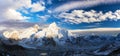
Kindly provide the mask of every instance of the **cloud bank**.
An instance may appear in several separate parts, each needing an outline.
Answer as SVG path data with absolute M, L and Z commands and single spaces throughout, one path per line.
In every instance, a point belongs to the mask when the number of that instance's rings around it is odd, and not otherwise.
M 54 12 L 59 12 L 68 11 L 72 9 L 79 8 L 85 8 L 95 6 L 101 4 L 106 4 L 119 3 L 120 1 L 120 0 L 83 0 L 81 1 L 75 1 L 69 2 L 59 6 L 54 9 Z
M 115 12 L 111 12 L 111 11 L 105 13 L 101 12 L 103 11 L 97 12 L 93 10 L 89 11 L 79 10 L 74 10 L 70 13 L 64 12 L 62 13 L 58 16 L 59 18 L 60 19 L 67 23 L 72 23 L 77 24 L 85 22 L 85 23 L 98 22 L 109 20 L 113 20 L 116 21 L 120 19 L 120 10 L 116 10 Z
M 29 19 L 29 17 L 27 16 L 21 15 L 23 14 L 18 11 L 25 11 L 28 12 L 24 9 L 31 9 L 30 12 L 36 12 L 45 10 L 44 2 L 42 1 L 38 1 L 37 3 L 33 3 L 33 5 L 31 0 L 24 0 L 26 1 L 20 0 L 0 0 L 0 13 L 1 13 L 0 17 L 1 21 L 6 20 L 23 20 L 23 21 L 27 19 Z

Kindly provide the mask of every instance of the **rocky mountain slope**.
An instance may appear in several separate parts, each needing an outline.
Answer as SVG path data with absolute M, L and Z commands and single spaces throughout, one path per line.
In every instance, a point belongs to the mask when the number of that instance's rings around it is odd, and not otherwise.
M 110 37 L 104 36 L 106 37 L 102 36 L 95 35 L 85 36 L 74 36 L 72 33 L 65 29 L 63 29 L 57 26 L 56 23 L 54 23 L 50 24 L 47 28 L 40 29 L 39 30 L 40 26 L 36 25 L 32 27 L 22 30 L 6 31 L 5 31 L 1 37 L 1 42 L 5 45 L 9 45 L 14 47 L 14 45 L 16 45 L 24 48 L 27 49 L 41 50 L 54 52 L 58 52 L 59 54 L 74 55 L 88 56 L 92 55 L 90 56 L 97 55 L 110 55 L 115 54 L 116 51 L 119 52 L 120 46 L 120 34 L 119 34 L 116 36 L 108 36 Z M 118 52 L 117 54 L 119 54 Z M 60 52 L 62 53 L 59 53 Z

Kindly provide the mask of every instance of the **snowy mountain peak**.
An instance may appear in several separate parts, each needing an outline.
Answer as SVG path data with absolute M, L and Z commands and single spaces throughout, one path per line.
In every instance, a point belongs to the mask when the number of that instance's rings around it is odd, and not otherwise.
M 51 26 L 56 26 L 58 25 L 54 22 L 49 25 Z
M 52 23 L 47 27 L 40 30 L 38 29 L 40 28 L 38 24 L 37 26 L 37 24 L 31 27 L 27 28 L 23 30 L 21 30 L 23 32 L 18 31 L 20 30 L 17 31 L 9 31 L 11 32 L 5 31 L 3 34 L 4 38 L 7 39 L 12 39 L 20 41 L 18 44 L 21 44 L 19 45 L 24 46 L 25 45 L 31 47 L 27 44 L 29 43 L 30 44 L 30 43 L 34 43 L 34 41 L 32 40 L 37 39 L 38 40 L 38 44 L 43 45 L 41 44 L 45 44 L 41 42 L 45 40 L 41 40 L 45 38 L 51 39 L 55 39 L 53 40 L 57 43 L 61 42 L 62 43 L 59 39 L 62 39 L 63 42 L 66 42 L 64 41 L 68 39 L 68 34 L 69 36 L 68 31 L 68 30 L 60 28 L 60 26 L 59 28 L 55 22 Z M 26 44 L 27 41 L 28 43 Z
M 33 27 L 33 28 L 38 29 L 40 29 L 39 25 L 37 24 L 36 23 Z
M 50 24 L 48 28 L 58 29 L 59 28 L 55 22 L 54 22 Z
M 54 22 L 50 24 L 48 28 L 43 29 L 43 30 L 45 33 L 45 37 L 50 38 L 56 37 L 58 34 L 59 28 L 55 22 Z

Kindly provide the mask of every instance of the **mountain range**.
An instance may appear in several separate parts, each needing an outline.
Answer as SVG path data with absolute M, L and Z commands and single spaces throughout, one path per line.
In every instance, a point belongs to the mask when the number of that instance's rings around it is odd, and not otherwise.
M 73 33 L 72 31 L 58 27 L 56 23 L 55 22 L 51 24 L 47 27 L 42 29 L 41 30 L 39 25 L 35 25 L 32 27 L 30 27 L 26 29 L 19 30 L 7 31 L 3 32 L 2 37 L 1 35 L 1 40 L 4 44 L 9 45 L 18 45 L 28 49 L 35 49 L 46 50 L 50 50 L 63 51 L 67 50 L 71 51 L 70 50 L 78 52 L 84 52 L 89 54 L 100 55 L 108 55 L 115 50 L 119 49 L 120 45 L 120 34 L 118 34 L 114 36 L 110 35 L 112 36 L 100 36 L 95 34 L 87 35 L 89 36 L 85 35 L 87 36 L 83 35 L 79 35 L 78 33 L 78 36 Z

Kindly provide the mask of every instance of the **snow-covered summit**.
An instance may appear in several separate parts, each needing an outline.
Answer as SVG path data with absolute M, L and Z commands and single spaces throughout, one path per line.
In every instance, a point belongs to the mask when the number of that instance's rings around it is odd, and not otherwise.
M 35 25 L 32 27 L 28 27 L 30 28 L 20 30 L 8 31 L 3 32 L 3 35 L 5 39 L 11 39 L 18 40 L 19 41 L 18 45 L 20 43 L 24 44 L 23 43 L 25 44 L 26 42 L 31 43 L 32 42 L 33 44 L 33 39 L 36 39 L 41 41 L 37 43 L 40 43 L 38 44 L 42 43 L 41 40 L 42 42 L 42 38 L 49 38 L 50 40 L 50 38 L 54 39 L 55 42 L 60 42 L 59 39 L 61 38 L 65 40 L 67 39 L 69 34 L 68 35 L 68 30 L 63 29 L 57 26 L 58 25 L 54 22 L 52 23 L 47 27 L 42 29 L 43 30 L 38 30 L 40 29 L 39 25 Z M 25 40 L 23 42 L 23 39 L 27 39 Z
M 56 24 L 55 22 L 51 24 L 50 24 L 48 28 L 43 29 L 44 33 L 45 31 L 46 36 L 44 36 L 49 38 L 53 37 L 57 37 L 59 28 Z
M 50 24 L 48 28 L 50 28 L 51 30 L 51 28 L 55 30 L 58 30 L 59 28 L 55 22 L 54 22 Z
M 83 52 L 83 51 L 87 53 L 91 53 L 90 52 L 93 51 L 93 52 L 92 53 L 98 55 L 103 55 L 103 56 L 108 54 L 112 52 L 114 50 L 118 49 L 119 46 L 120 48 L 120 34 L 116 35 L 118 36 L 105 37 L 99 36 L 95 34 L 90 34 L 92 35 L 85 37 L 87 36 L 73 36 L 73 33 L 68 31 L 68 30 L 60 28 L 60 26 L 59 28 L 55 22 L 53 23 L 51 23 L 48 27 L 41 29 L 40 29 L 39 25 L 35 25 L 31 27 L 25 29 L 19 30 L 10 31 L 6 31 L 3 33 L 3 37 L 2 41 L 7 44 L 13 45 L 17 44 L 15 45 L 19 45 L 26 48 L 42 49 L 44 50 L 45 48 L 45 50 L 48 49 L 53 50 L 51 49 L 56 50 L 73 50 Z M 101 50 L 105 50 L 106 51 L 101 51 Z M 96 51 L 94 51 L 92 50 L 94 50 Z M 12 41 L 9 41 L 10 40 Z
M 28 29 L 16 30 L 15 29 L 12 31 L 7 31 L 3 32 L 3 35 L 4 37 L 10 39 L 8 38 L 12 39 L 17 40 L 25 38 L 30 38 L 31 35 L 36 33 L 39 29 L 39 26 L 37 24 L 32 27 L 26 28 Z
M 68 31 L 57 26 L 58 25 L 54 22 L 55 23 L 51 23 L 47 28 L 42 29 L 42 31 L 37 31 L 39 32 L 35 33 L 35 38 L 42 38 L 43 37 L 52 38 L 59 37 L 57 38 L 66 37 L 65 35 L 68 35 Z

